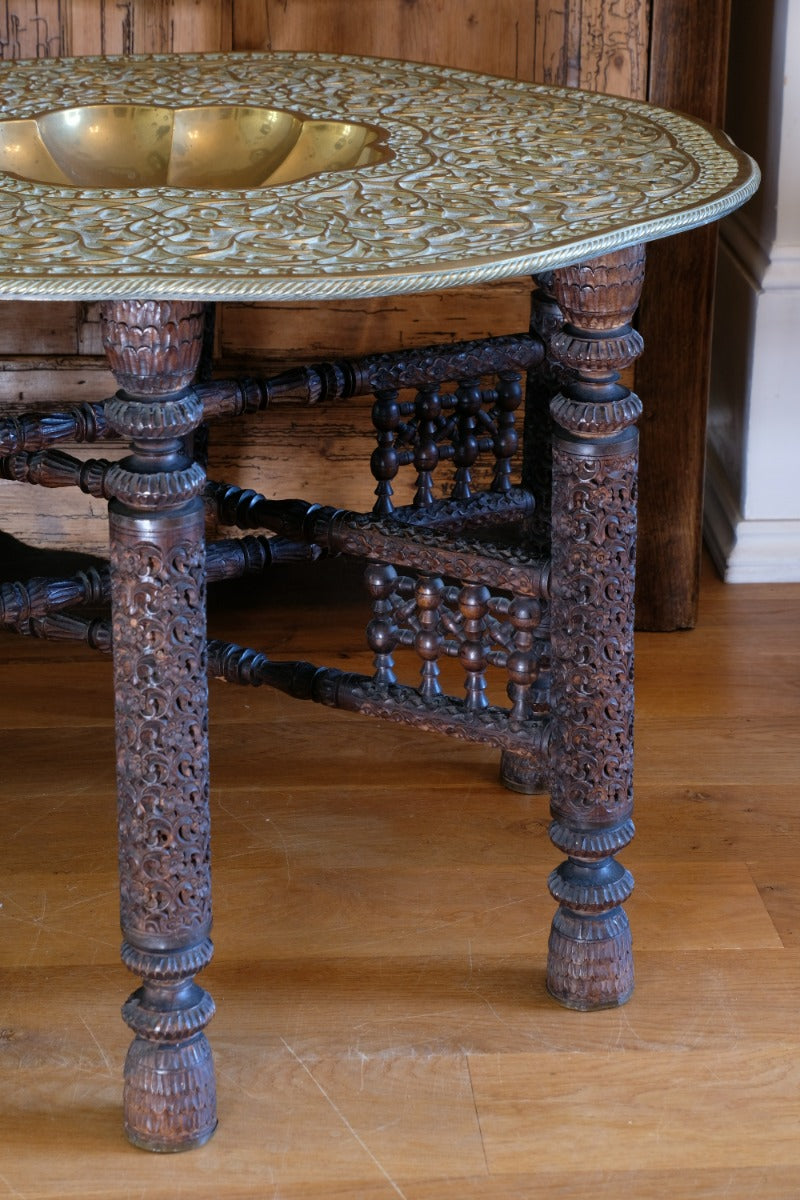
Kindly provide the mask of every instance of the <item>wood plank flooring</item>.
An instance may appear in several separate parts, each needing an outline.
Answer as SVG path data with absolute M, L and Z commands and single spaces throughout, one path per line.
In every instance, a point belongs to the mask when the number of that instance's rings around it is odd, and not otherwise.
M 637 993 L 623 1009 L 592 1014 L 564 1012 L 544 994 L 545 947 L 552 910 L 544 879 L 559 857 L 548 842 L 546 801 L 508 793 L 497 784 L 495 753 L 290 701 L 265 691 L 211 685 L 216 959 L 203 978 L 219 1007 L 209 1031 L 217 1062 L 221 1128 L 207 1148 L 163 1159 L 129 1148 L 120 1129 L 120 1075 L 129 1036 L 118 1010 L 135 981 L 119 966 L 110 663 L 79 648 L 0 637 L 0 812 L 0 1197 L 141 1199 L 250 1197 L 303 1200 L 528 1200 L 536 1198 L 797 1198 L 800 1180 L 800 586 L 726 587 L 705 571 L 698 629 L 690 633 L 638 636 L 637 838 L 622 857 L 638 879 L 629 907 L 637 956 Z M 226 588 L 211 614 L 213 633 L 289 657 L 366 667 L 355 589 L 337 564 L 326 564 L 314 604 L 301 571 L 275 587 Z

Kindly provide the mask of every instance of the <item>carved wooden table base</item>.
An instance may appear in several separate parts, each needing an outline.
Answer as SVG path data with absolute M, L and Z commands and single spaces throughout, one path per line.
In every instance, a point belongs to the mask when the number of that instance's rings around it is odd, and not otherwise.
M 502 752 L 502 776 L 510 788 L 551 790 L 553 842 L 567 858 L 549 880 L 558 907 L 550 941 L 547 987 L 565 1005 L 585 1009 L 625 1002 L 633 986 L 629 928 L 622 907 L 633 881 L 614 857 L 632 838 L 633 614 L 638 400 L 619 381 L 642 347 L 631 325 L 642 284 L 644 251 L 626 247 L 714 221 L 746 201 L 759 183 L 756 166 L 721 134 L 684 116 L 630 101 L 424 65 L 312 54 L 222 54 L 0 63 L 0 298 L 101 301 L 104 344 L 120 390 L 112 401 L 55 414 L 0 419 L 0 477 L 50 486 L 72 485 L 110 501 L 111 570 L 0 588 L 0 624 L 114 650 L 123 959 L 142 982 L 123 1010 L 134 1037 L 125 1068 L 125 1124 L 132 1141 L 153 1150 L 178 1150 L 205 1142 L 215 1128 L 214 1071 L 205 1032 L 214 1004 L 193 978 L 211 959 L 206 674 L 280 688 L 290 695 L 490 743 Z M 193 382 L 204 342 L 202 301 L 305 301 L 408 294 L 523 275 L 539 281 L 530 334 L 289 371 L 274 381 Z M 202 420 L 263 410 L 276 396 L 345 396 L 374 393 L 376 512 L 359 515 L 210 484 L 184 447 Z M 368 636 L 377 664 L 373 679 L 302 663 L 273 663 L 262 653 L 205 640 L 205 581 L 329 551 L 363 557 L 373 604 Z M 80 459 L 51 447 L 64 439 L 93 440 L 111 433 L 129 438 L 132 453 L 122 464 Z M 360 130 L 371 152 L 340 159 L 338 133 L 309 165 L 306 130 Z M 204 503 L 255 536 L 204 547 Z M 528 372 L 521 489 L 510 481 L 522 372 Z M 390 501 L 396 471 L 411 464 L 417 472 L 416 508 L 399 513 Z M 445 654 L 458 659 L 467 678 L 463 698 L 441 695 L 438 663 Z M 396 683 L 394 650 L 414 649 L 423 663 L 419 687 Z M 454 465 L 455 485 L 447 501 L 434 499 L 433 472 L 443 457 Z M 111 594 L 112 620 L 84 619 L 70 605 Z M 496 462 L 488 490 L 474 492 L 476 456 L 488 447 Z M 271 121 L 248 122 L 244 114 L 258 109 L 299 141 L 264 144 Z M 488 703 L 487 670 L 504 670 L 508 706 Z M 188 122 L 186 139 L 166 146 L 163 134 Z M 399 392 L 416 389 L 410 408 Z
M 633 889 L 631 876 L 613 857 L 633 837 L 631 781 L 633 705 L 632 662 L 637 400 L 618 380 L 642 346 L 630 323 L 642 286 L 644 252 L 636 247 L 581 266 L 557 270 L 546 282 L 563 318 L 553 324 L 544 374 L 531 372 L 529 390 L 551 389 L 552 435 L 541 441 L 527 431 L 524 474 L 551 518 L 537 527 L 545 558 L 530 560 L 532 595 L 548 593 L 550 630 L 550 715 L 514 732 L 513 707 L 510 733 L 498 736 L 482 696 L 484 658 L 479 631 L 490 593 L 474 582 L 461 594 L 466 646 L 460 653 L 470 681 L 464 716 L 446 707 L 409 717 L 407 696 L 393 687 L 375 622 L 376 684 L 302 664 L 282 664 L 214 644 L 212 671 L 238 681 L 268 682 L 298 696 L 398 719 L 417 719 L 426 727 L 505 744 L 503 773 L 510 785 L 530 789 L 552 779 L 552 840 L 568 857 L 549 879 L 558 906 L 550 941 L 547 980 L 551 994 L 568 1006 L 585 1009 L 623 1003 L 634 987 L 629 930 L 621 905 Z M 123 961 L 143 981 L 122 1011 L 135 1036 L 125 1066 L 125 1128 L 132 1142 L 151 1150 L 176 1150 L 203 1143 L 216 1126 L 213 1061 L 204 1030 L 214 1011 L 213 1001 L 193 978 L 211 959 L 205 609 L 204 472 L 185 452 L 184 441 L 202 420 L 203 406 L 191 386 L 201 352 L 204 308 L 188 302 L 118 301 L 102 306 L 103 343 L 121 392 L 105 408 L 109 427 L 131 440 L 131 456 L 105 469 L 101 491 L 110 497 L 111 591 L 115 678 Z M 302 506 L 294 518 L 284 509 L 280 519 L 312 542 L 377 558 L 384 554 L 450 569 L 445 541 L 431 542 L 423 519 L 427 550 L 415 548 L 413 527 L 406 533 L 379 517 L 369 526 L 341 524 L 344 514 Z M 419 587 L 423 702 L 439 702 L 432 628 L 444 585 L 434 582 Z M 520 697 L 535 675 L 527 665 L 535 626 L 530 601 L 511 611 L 521 639 L 510 669 Z M 455 542 L 453 561 L 484 572 Z M 372 573 L 380 612 L 383 569 Z M 429 521 L 449 519 L 433 503 Z M 539 419 L 532 402 L 528 425 Z

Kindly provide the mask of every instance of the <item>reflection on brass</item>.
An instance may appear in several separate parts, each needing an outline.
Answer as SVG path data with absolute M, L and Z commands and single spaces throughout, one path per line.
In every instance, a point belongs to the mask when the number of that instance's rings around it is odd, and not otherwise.
M 176 109 L 134 104 L 96 104 L 50 112 L 30 119 L 0 121 L 0 170 L 37 183 L 118 189 L 167 186 L 201 189 L 250 189 L 289 183 L 325 172 L 355 168 L 388 160 L 388 150 L 380 142 L 380 130 L 369 125 L 344 121 L 306 120 L 288 111 L 233 105 L 200 106 Z
M 415 293 L 546 271 L 716 220 L 749 198 L 758 183 L 758 170 L 723 135 L 688 117 L 622 98 L 539 86 L 426 64 L 289 52 L 105 57 L 0 61 L 0 299 L 240 299 L 302 301 Z

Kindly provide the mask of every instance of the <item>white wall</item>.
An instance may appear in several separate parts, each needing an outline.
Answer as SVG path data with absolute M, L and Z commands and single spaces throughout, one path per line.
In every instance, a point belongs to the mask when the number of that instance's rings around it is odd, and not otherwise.
M 733 0 L 727 129 L 733 139 L 759 161 L 764 179 L 756 199 L 723 223 L 721 230 L 710 407 L 705 527 L 706 541 L 719 568 L 728 582 L 800 580 L 800 375 L 796 365 L 800 349 L 800 0 Z

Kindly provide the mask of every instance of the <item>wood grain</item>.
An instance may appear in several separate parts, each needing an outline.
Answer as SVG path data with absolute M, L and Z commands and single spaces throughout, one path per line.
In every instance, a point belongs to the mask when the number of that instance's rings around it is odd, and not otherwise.
M 661 1053 L 659 1076 L 653 1076 L 648 1055 L 635 1052 L 618 1055 L 601 1069 L 586 1055 L 573 1055 L 557 1062 L 548 1053 L 475 1057 L 469 1063 L 482 1124 L 490 1173 L 533 1170 L 545 1160 L 555 1169 L 568 1170 L 574 1161 L 575 1124 L 579 1124 L 582 1152 L 590 1162 L 603 1157 L 610 1171 L 685 1168 L 747 1169 L 755 1165 L 751 1138 L 769 1145 L 772 1165 L 800 1168 L 800 1155 L 794 1134 L 798 1108 L 785 1104 L 785 1096 L 798 1089 L 800 1064 L 777 1044 L 763 1049 L 757 1063 L 751 1062 L 747 1047 L 735 1045 L 727 1050 Z M 748 1138 L 738 1142 L 730 1138 L 742 1077 L 746 1069 L 751 1107 L 748 1118 Z M 528 1091 L 532 1070 L 540 1082 L 535 1096 Z M 604 1119 L 580 1119 L 580 1114 L 601 1113 Z M 668 1090 L 664 1088 L 664 1076 L 671 1081 Z
M 639 315 L 639 325 L 647 349 L 637 365 L 636 384 L 645 402 L 646 415 L 641 427 L 641 480 L 639 581 L 637 593 L 637 622 L 640 628 L 662 630 L 691 627 L 696 620 L 702 540 L 702 501 L 717 239 L 716 225 L 653 244 L 649 249 L 647 283 Z M 683 110 L 719 126 L 723 123 L 731 0 L 696 5 L 692 0 L 653 0 L 652 40 L 647 100 Z M 703 63 L 702 70 L 686 70 L 681 66 L 687 62 Z
M 641 99 L 645 98 L 648 69 L 648 38 L 650 23 L 649 4 L 644 0 L 633 0 L 625 5 L 610 5 L 600 0 L 584 0 L 581 7 L 580 66 L 578 85 L 589 90 L 633 97 Z
M 66 30 L 69 6 L 62 0 L 1 0 L 0 5 L 0 58 L 13 58 L 55 56 L 67 53 L 67 41 Z
M 208 1147 L 184 1157 L 152 1157 L 129 1148 L 120 1133 L 119 1082 L 127 1035 L 118 1010 L 130 982 L 118 962 L 110 663 L 74 646 L 0 637 L 3 838 L 0 842 L 0 1191 L 32 1200 L 95 1196 L 165 1200 L 182 1192 L 213 1200 L 272 1194 L 299 1200 L 534 1200 L 575 1195 L 792 1200 L 800 1190 L 800 1151 L 797 1146 L 800 955 L 796 874 L 800 627 L 800 586 L 728 588 L 706 570 L 698 628 L 677 637 L 639 637 L 638 837 L 623 855 L 638 881 L 629 906 L 637 953 L 637 992 L 625 1008 L 590 1014 L 564 1012 L 544 994 L 545 940 L 552 906 L 543 882 L 554 862 L 545 801 L 506 792 L 497 784 L 497 759 L 487 751 L 297 703 L 263 690 L 212 687 L 212 760 L 217 957 L 204 976 L 220 1008 L 210 1030 L 218 1065 L 221 1127 Z M 365 661 L 359 582 L 342 563 L 330 562 L 311 591 L 304 570 L 289 571 L 283 586 L 223 586 L 213 602 L 212 631 L 287 658 L 296 654 L 361 667 Z
M 14 303 L 0 303 L 0 355 L 15 355 L 20 348 L 20 329 L 24 327 L 26 356 L 74 355 L 77 351 L 78 333 L 78 307 L 71 304 L 43 302 L 18 302 Z M 13 368 L 6 359 L 1 366 L 6 373 Z M 52 371 L 52 363 L 46 363 L 44 367 Z
M 516 0 L 473 0 L 468 6 L 451 6 L 439 0 L 318 0 L 311 6 L 304 0 L 266 0 L 266 20 L 259 25 L 268 35 L 268 49 L 320 50 L 335 53 L 367 54 L 442 64 L 530 80 L 533 57 L 533 27 L 525 5 Z

